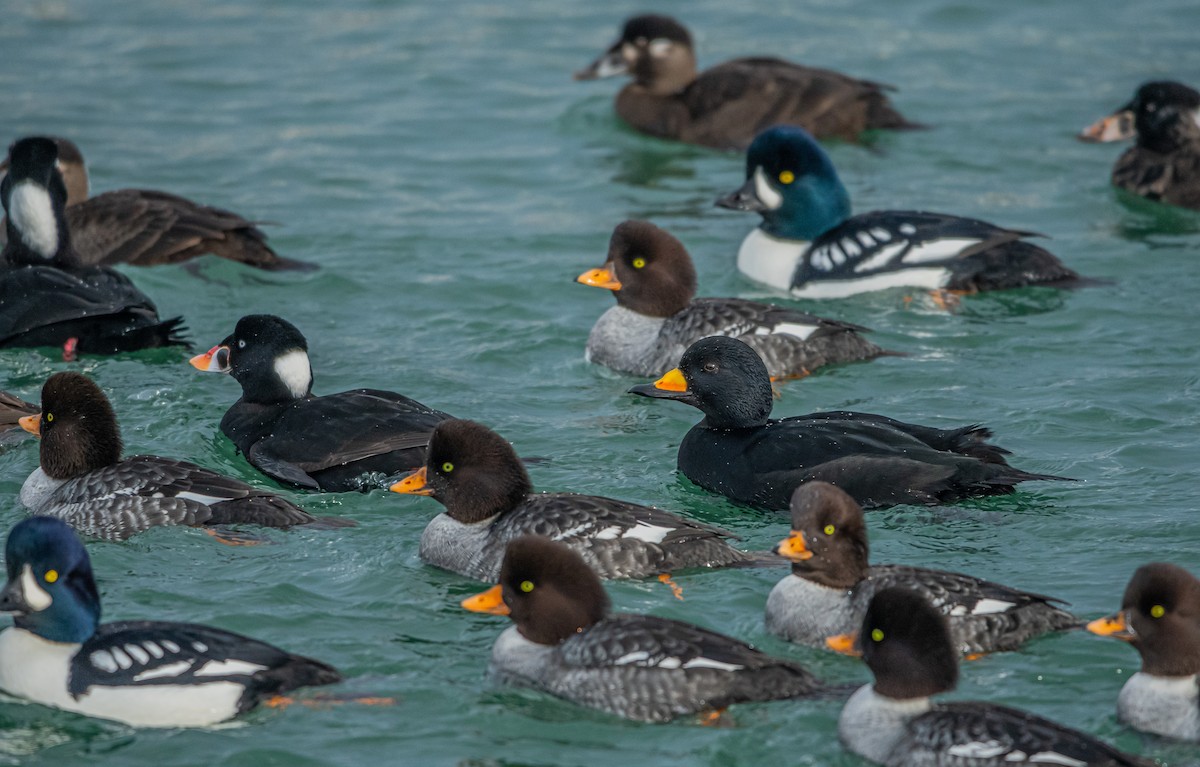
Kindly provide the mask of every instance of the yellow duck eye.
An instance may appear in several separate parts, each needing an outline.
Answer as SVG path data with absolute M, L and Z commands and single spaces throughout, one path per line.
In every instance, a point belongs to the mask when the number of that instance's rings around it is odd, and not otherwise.
M 46 413 L 45 416 L 46 423 L 53 422 L 54 418 L 53 414 L 51 413 Z
M 778 175 L 779 181 L 783 184 L 788 185 L 792 183 L 795 179 L 795 175 L 792 171 L 788 170 L 784 170 Z
M 825 535 L 829 536 L 834 534 L 835 530 L 835 526 L 833 524 L 829 524 L 824 527 L 823 531 Z
M 642 257 L 637 257 L 633 259 L 632 264 L 635 268 L 639 269 L 643 268 L 646 264 L 646 260 Z
M 1154 618 L 1160 618 L 1164 616 L 1165 612 L 1165 608 L 1161 605 L 1153 605 L 1150 610 L 1150 615 Z
M 526 580 L 521 582 L 520 587 L 521 591 L 528 593 L 532 592 L 534 589 L 534 583 L 528 580 Z
M 442 471 L 445 473 L 449 473 L 453 471 L 454 467 L 453 463 L 449 462 L 444 462 L 441 467 Z
M 870 637 L 874 642 L 878 642 L 882 641 L 884 637 L 884 632 L 880 629 L 876 628 L 871 631 Z
M 57 581 L 59 577 L 59 573 L 53 569 L 49 569 L 44 575 L 44 580 L 48 583 L 53 583 Z

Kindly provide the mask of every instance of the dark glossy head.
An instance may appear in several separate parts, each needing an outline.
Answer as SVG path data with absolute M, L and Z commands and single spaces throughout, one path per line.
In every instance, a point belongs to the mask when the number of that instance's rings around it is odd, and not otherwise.
M 665 95 L 678 92 L 696 77 L 696 68 L 692 40 L 686 28 L 673 18 L 661 15 L 647 14 L 630 18 L 625 24 L 620 37 L 602 55 L 586 68 L 574 74 L 577 81 L 631 74 L 639 85 L 653 92 Z
M 802 484 L 794 492 L 791 501 L 792 533 L 776 547 L 775 552 L 791 560 L 794 573 L 809 580 L 831 588 L 848 589 L 854 587 L 869 574 L 869 547 L 864 513 L 858 503 L 840 488 L 825 482 L 814 481 Z
M 738 210 L 758 212 L 763 218 L 761 229 L 776 237 L 810 241 L 846 220 L 851 214 L 850 199 L 827 153 L 806 130 L 792 126 L 775 126 L 760 133 L 751 144 L 747 152 L 744 186 L 716 201 L 717 206 Z
M 445 506 L 447 514 L 458 521 L 469 524 L 479 522 L 510 510 L 523 501 L 532 491 L 532 485 L 521 461 L 512 447 L 505 439 L 484 425 L 466 419 L 447 419 L 437 424 L 430 438 L 426 466 L 390 487 L 394 492 L 411 494 L 430 495 Z
M 957 685 L 958 653 L 952 643 L 946 619 L 923 597 L 907 589 L 893 587 L 881 590 L 872 597 L 858 639 L 863 658 L 874 675 L 876 692 L 894 699 L 903 700 L 926 697 L 951 690 Z
M 581 556 L 563 544 L 539 536 L 525 536 L 508 543 L 501 569 L 500 582 L 503 600 L 520 633 L 531 641 L 546 645 L 554 645 L 603 619 L 608 612 L 609 600 L 598 576 L 590 569 Z
M 305 336 L 292 324 L 276 315 L 246 315 L 239 320 L 233 333 L 208 352 L 190 359 L 193 367 L 206 372 L 230 373 L 242 385 L 244 401 L 260 404 L 283 403 L 306 397 L 311 393 L 312 375 Z
M 7 581 L 0 593 L 0 612 L 12 613 L 16 626 L 56 642 L 83 642 L 93 634 L 99 624 L 101 609 L 88 555 L 77 535 L 68 525 L 54 518 L 34 516 L 19 523 L 9 532 L 5 552 Z
M 1141 654 L 1144 672 L 1162 676 L 1186 676 L 1200 673 L 1200 580 L 1181 567 L 1166 563 L 1151 563 L 1138 568 L 1125 589 L 1120 613 L 1093 622 L 1087 626 L 1092 632 L 1129 641 Z
M 40 415 L 22 419 L 22 427 L 40 435 L 40 466 L 48 476 L 55 479 L 69 479 L 116 463 L 120 460 L 123 446 L 115 414 L 107 397 L 95 383 L 84 375 L 73 372 L 59 372 L 47 379 L 42 390 Z
M 712 336 L 693 343 L 681 358 L 679 368 L 668 373 L 656 382 L 632 387 L 628 392 L 643 396 L 675 400 L 698 407 L 705 415 L 704 426 L 715 429 L 735 429 L 761 426 L 767 422 L 772 408 L 772 392 L 769 374 L 760 356 L 741 340 L 723 336 Z
M 610 240 L 607 263 L 602 267 L 585 273 L 577 279 L 581 283 L 613 290 L 618 304 L 640 314 L 653 317 L 670 317 L 687 307 L 696 292 L 696 274 L 691 258 L 680 241 L 664 230 L 646 221 L 631 220 L 618 224 Z

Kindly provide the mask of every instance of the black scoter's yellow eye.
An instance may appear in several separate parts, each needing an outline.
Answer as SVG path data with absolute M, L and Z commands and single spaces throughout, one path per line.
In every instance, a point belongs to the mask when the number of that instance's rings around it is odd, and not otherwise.
M 791 184 L 795 179 L 795 174 L 789 170 L 783 170 L 778 177 L 780 182 L 785 185 Z
M 50 569 L 45 572 L 44 576 L 44 580 L 48 583 L 54 583 L 59 579 L 59 574 L 55 569 Z
M 522 592 L 529 593 L 534 590 L 534 583 L 528 580 L 520 582 L 520 588 Z
M 1150 615 L 1154 618 L 1159 618 L 1163 617 L 1166 611 L 1162 605 L 1153 605 L 1150 610 Z
M 824 527 L 823 531 L 825 535 L 829 536 L 834 534 L 835 530 L 835 526 L 833 524 L 829 524 Z
M 642 257 L 635 257 L 632 262 L 632 264 L 635 268 L 639 269 L 643 268 L 646 264 L 646 260 Z
M 454 467 L 453 463 L 449 462 L 444 462 L 441 467 L 442 471 L 445 473 L 449 473 L 453 471 Z
M 46 413 L 45 416 L 46 423 L 53 422 L 54 418 L 53 414 L 51 413 Z
M 884 632 L 880 629 L 876 628 L 872 630 L 870 635 L 872 640 L 875 642 L 881 642 L 884 637 Z

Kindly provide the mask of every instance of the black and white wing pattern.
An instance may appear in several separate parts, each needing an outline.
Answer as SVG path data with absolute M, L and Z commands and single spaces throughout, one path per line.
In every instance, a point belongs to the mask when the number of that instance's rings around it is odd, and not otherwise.
M 992 765 L 1007 767 L 1011 765 L 1056 765 L 1060 767 L 1148 767 L 1155 762 L 1121 752 L 1091 736 L 1027 712 L 987 703 L 965 702 L 943 704 L 916 718 L 909 724 L 907 736 L 899 743 L 886 763 L 887 767 L 908 767 L 914 765 Z

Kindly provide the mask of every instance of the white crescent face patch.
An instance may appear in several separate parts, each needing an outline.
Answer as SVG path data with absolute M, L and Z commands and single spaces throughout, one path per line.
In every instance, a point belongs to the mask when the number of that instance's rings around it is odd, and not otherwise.
M 24 564 L 21 571 L 20 583 L 23 599 L 33 611 L 43 611 L 53 603 L 53 599 L 38 583 L 29 564 Z
M 762 166 L 758 166 L 755 170 L 753 177 L 755 188 L 755 194 L 767 209 L 771 210 L 775 210 L 781 207 L 783 203 L 783 198 L 781 194 L 775 190 L 767 179 Z

